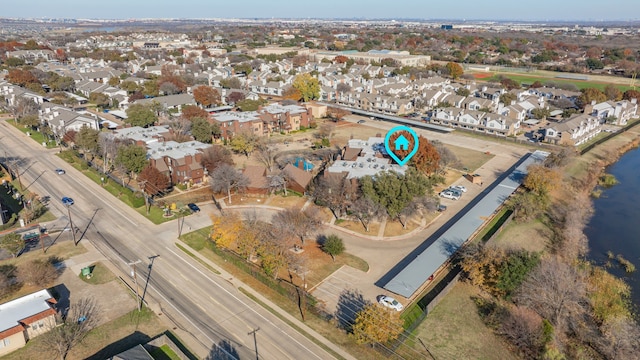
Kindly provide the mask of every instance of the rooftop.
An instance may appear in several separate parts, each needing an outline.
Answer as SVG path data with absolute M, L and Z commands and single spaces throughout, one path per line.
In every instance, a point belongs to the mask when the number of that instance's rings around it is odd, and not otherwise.
M 14 327 L 18 325 L 20 321 L 36 314 L 49 310 L 51 307 L 47 301 L 52 298 L 51 294 L 45 289 L 39 291 L 5 303 L 0 304 L 0 332 L 1 332 Z

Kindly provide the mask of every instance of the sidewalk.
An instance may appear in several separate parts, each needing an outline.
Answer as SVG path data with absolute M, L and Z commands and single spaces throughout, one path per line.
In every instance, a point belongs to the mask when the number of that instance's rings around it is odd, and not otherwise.
M 357 359 L 309 327 L 304 323 L 283 310 L 276 304 L 275 304 L 251 287 L 242 282 L 196 251 L 191 253 L 199 258 L 198 259 L 220 272 L 219 276 L 227 281 L 237 288 L 241 288 L 265 304 L 280 316 L 284 318 L 289 322 L 314 338 L 346 359 L 353 360 Z M 176 243 L 188 249 L 190 248 L 189 246 L 178 239 L 176 239 Z

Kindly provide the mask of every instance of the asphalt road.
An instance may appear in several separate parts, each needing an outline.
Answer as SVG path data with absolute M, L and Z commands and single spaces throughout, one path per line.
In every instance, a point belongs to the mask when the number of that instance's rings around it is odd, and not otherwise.
M 204 357 L 208 351 L 217 358 L 240 359 L 256 359 L 256 352 L 252 330 L 260 329 L 255 333 L 259 359 L 330 359 L 334 357 L 241 293 L 225 279 L 213 274 L 181 252 L 174 244 L 177 233 L 177 224 L 173 223 L 156 226 L 109 194 L 104 190 L 56 156 L 54 151 L 45 149 L 3 121 L 0 121 L 0 133 L 3 137 L 0 146 L 0 156 L 3 160 L 16 161 L 20 171 L 23 186 L 44 196 L 51 196 L 49 208 L 60 217 L 53 226 L 62 228 L 68 226 L 67 210 L 59 199 L 64 196 L 72 197 L 76 203 L 71 207 L 71 216 L 75 227 L 80 229 L 76 236 L 83 241 L 90 241 L 117 267 L 126 275 L 130 272 L 129 263 L 141 260 L 136 266 L 138 282 L 146 300 L 159 306 L 163 314 L 172 319 L 183 332 L 191 334 L 200 347 L 196 352 Z M 206 215 L 198 214 L 196 218 L 187 217 L 186 224 L 207 222 Z M 66 169 L 66 175 L 58 175 L 54 172 L 56 168 Z

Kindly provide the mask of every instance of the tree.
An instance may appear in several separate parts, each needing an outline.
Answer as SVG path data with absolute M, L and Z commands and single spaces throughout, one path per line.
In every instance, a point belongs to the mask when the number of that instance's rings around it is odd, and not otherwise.
M 288 86 L 284 89 L 283 94 L 283 98 L 286 100 L 292 100 L 296 102 L 300 101 L 302 99 L 302 95 L 300 91 L 296 88 L 292 86 Z
M 91 93 L 89 97 L 89 101 L 93 103 L 98 107 L 102 108 L 106 108 L 110 106 L 111 102 L 111 99 L 106 95 L 102 93 L 94 92 L 92 93 Z
M 505 88 L 508 90 L 519 89 L 521 86 L 520 82 L 517 81 L 513 79 L 508 78 L 504 78 L 500 80 L 500 84 Z
M 557 326 L 565 321 L 570 315 L 581 313 L 583 309 L 581 304 L 585 301 L 585 285 L 584 274 L 579 270 L 557 258 L 553 257 L 542 261 L 531 273 L 523 283 L 516 298 L 516 302 L 530 308 Z
M 0 249 L 3 249 L 10 253 L 14 258 L 23 250 L 25 246 L 25 242 L 21 235 L 14 233 L 10 233 L 0 238 Z
M 146 156 L 147 156 L 146 149 L 140 146 L 131 144 L 133 145 L 128 145 L 119 147 L 116 154 L 115 163 L 123 166 L 123 167 L 128 173 L 129 178 L 133 178 L 134 174 L 138 174 L 146 167 L 148 162 Z
M 338 55 L 332 60 L 336 63 L 340 64 L 345 63 L 349 60 L 346 56 L 342 55 Z
M 352 333 L 351 335 L 358 344 L 370 344 L 373 346 L 377 343 L 385 343 L 397 339 L 403 330 L 403 321 L 400 317 L 400 312 L 389 310 L 378 304 L 366 304 L 362 310 L 357 313 L 354 325 L 352 327 Z
M 507 316 L 501 325 L 501 333 L 504 334 L 526 359 L 539 359 L 541 351 L 544 347 L 543 319 L 533 311 L 524 307 L 515 306 L 509 309 Z
M 346 177 L 332 176 L 326 176 L 322 177 L 318 177 L 315 185 L 313 189 L 313 194 L 318 205 L 329 207 L 336 219 L 340 219 L 347 211 L 352 202 L 356 200 L 356 192 L 357 190 Z
M 293 82 L 292 86 L 300 92 L 302 96 L 303 101 L 307 101 L 319 98 L 320 92 L 320 86 L 317 78 L 313 77 L 308 73 L 302 73 L 304 74 L 297 75 Z
M 164 174 L 160 172 L 157 168 L 150 165 L 148 165 L 139 173 L 137 181 L 142 184 L 142 190 L 145 194 L 153 197 L 154 196 L 161 194 L 167 190 L 170 184 L 170 179 Z
M 330 255 L 333 261 L 335 262 L 335 257 L 341 254 L 345 251 L 345 247 L 342 238 L 338 237 L 337 235 L 331 234 L 323 242 L 321 247 L 324 252 Z
M 623 95 L 623 99 L 626 100 L 630 101 L 633 99 L 637 99 L 635 100 L 640 101 L 640 91 L 636 90 L 628 89 L 630 90 L 626 90 Z
M 313 137 L 317 137 L 319 139 L 330 139 L 334 135 L 336 126 L 335 123 L 325 122 L 323 122 L 318 128 Z
M 306 212 L 293 209 L 286 209 L 275 214 L 272 219 L 272 224 L 282 230 L 286 234 L 290 236 L 299 238 L 302 244 L 304 245 L 304 239 L 312 234 L 321 225 L 321 221 L 313 214 Z
M 233 77 L 229 78 L 220 80 L 220 84 L 223 88 L 228 89 L 240 89 L 242 88 L 242 84 L 240 80 L 236 77 Z
M 217 247 L 225 249 L 231 249 L 233 244 L 234 244 L 241 233 L 243 226 L 242 221 L 238 215 L 234 213 L 230 213 L 224 217 L 211 216 L 212 224 L 211 238 Z
M 338 85 L 337 83 L 336 90 L 340 93 L 346 93 L 351 91 L 351 86 L 345 83 L 339 83 Z
M 226 98 L 226 102 L 231 104 L 235 104 L 245 99 L 245 95 L 243 92 L 239 91 L 232 91 L 234 92 L 230 92 L 228 96 Z
M 239 153 L 243 153 L 247 158 L 252 153 L 258 144 L 258 137 L 254 134 L 248 131 L 244 131 L 238 133 L 234 135 L 229 144 L 232 150 Z
M 55 91 L 73 91 L 75 88 L 75 82 L 73 78 L 69 76 L 59 76 L 53 81 L 48 84 L 54 92 Z
M 89 153 L 93 156 L 98 153 L 99 147 L 99 137 L 100 131 L 89 127 L 85 125 L 77 132 L 75 139 L 75 144 L 82 149 L 83 153 Z
M 354 202 L 350 208 L 351 214 L 357 218 L 362 224 L 366 232 L 369 232 L 369 226 L 371 221 L 379 218 L 384 215 L 384 210 L 379 204 L 364 196 L 362 196 Z
M 39 108 L 38 104 L 30 98 L 22 97 L 18 97 L 14 105 L 10 109 L 13 116 L 15 120 L 19 121 L 24 118 L 30 115 L 37 115 Z
M 340 108 L 329 108 L 327 111 L 327 115 L 329 119 L 335 122 L 341 121 L 343 117 L 352 114 L 348 111 Z
M 605 87 L 604 92 L 604 93 L 609 100 L 618 101 L 622 99 L 623 95 L 619 88 L 617 86 L 609 84 Z
M 127 115 L 127 119 L 125 121 L 133 126 L 147 127 L 154 124 L 157 120 L 157 116 L 151 108 L 150 106 L 146 106 L 141 104 L 132 104 L 126 111 Z
M 100 149 L 101 155 L 103 162 L 103 172 L 106 173 L 111 167 L 111 165 L 115 158 L 117 153 L 118 143 L 115 138 L 109 133 L 104 133 L 100 132 L 98 136 L 98 148 Z
M 540 196 L 546 196 L 557 187 L 561 179 L 561 175 L 557 170 L 546 167 L 542 165 L 532 165 L 527 168 L 528 173 L 523 182 L 523 184 L 526 188 Z
M 600 59 L 592 58 L 588 58 L 586 61 L 586 63 L 587 67 L 591 70 L 598 69 L 602 69 L 604 68 L 604 64 Z
M 453 62 L 448 62 L 445 66 L 447 72 L 451 78 L 455 80 L 456 79 L 463 75 L 464 71 L 462 67 L 458 64 Z
M 234 164 L 231 152 L 226 148 L 220 145 L 213 145 L 203 151 L 201 163 L 202 166 L 205 167 L 210 174 L 220 165 L 225 164 L 233 166 Z
M 60 359 L 64 360 L 72 349 L 83 341 L 92 329 L 98 325 L 100 320 L 100 309 L 96 302 L 93 298 L 82 298 L 71 304 L 65 317 L 58 315 L 57 321 L 59 325 L 54 327 L 46 333 L 41 336 L 42 342 L 46 347 L 47 351 L 51 351 Z
M 212 135 L 213 133 L 211 124 L 207 120 L 203 118 L 193 118 L 191 126 L 191 133 L 196 140 L 205 143 L 212 143 Z
M 163 94 L 164 95 L 172 95 L 177 94 L 181 92 L 181 89 L 176 85 L 172 82 L 163 82 L 159 84 L 159 92 Z
M 211 87 L 207 86 L 197 86 L 193 91 L 193 95 L 196 102 L 205 107 L 208 107 L 212 105 L 216 105 L 221 103 L 221 97 L 219 92 Z
M 381 205 L 392 219 L 398 219 L 402 211 L 412 202 L 415 197 L 424 196 L 431 187 L 431 183 L 425 176 L 410 167 L 405 174 L 401 175 L 394 172 L 384 172 L 379 174 L 374 178 L 367 176 L 362 178 L 360 182 L 360 187 L 364 196 Z
M 516 95 L 511 93 L 505 93 L 500 96 L 499 101 L 506 106 L 507 106 L 511 105 L 512 101 L 515 101 L 516 99 Z
M 215 168 L 211 174 L 211 187 L 213 191 L 218 193 L 227 192 L 229 204 L 231 201 L 231 192 L 234 188 L 237 191 L 245 188 L 249 183 L 249 179 L 241 172 L 230 165 L 226 164 L 222 164 Z
M 594 101 L 597 103 L 605 102 L 607 99 L 606 95 L 601 91 L 595 88 L 585 88 L 581 90 L 582 94 L 577 99 L 576 103 L 579 107 L 584 109 L 585 106 L 590 104 Z
M 461 86 L 456 89 L 456 95 L 462 96 L 466 97 L 470 95 L 470 90 L 465 87 L 464 87 Z
M 39 287 L 45 287 L 50 286 L 53 281 L 57 278 L 59 274 L 58 272 L 51 262 L 44 260 L 34 260 L 25 265 L 18 268 L 18 277 L 20 281 L 28 285 L 33 285 Z
M 23 59 L 14 57 L 8 57 L 4 60 L 4 64 L 8 66 L 9 67 L 17 67 L 21 66 L 25 64 L 25 62 Z
M 196 118 L 208 119 L 209 113 L 205 110 L 197 106 L 193 105 L 186 105 L 182 107 L 182 117 L 190 121 Z
M 241 109 L 240 110 L 244 112 L 249 111 L 254 111 L 258 110 L 259 107 L 265 103 L 265 100 L 259 99 L 260 100 L 243 99 L 245 100 L 237 101 L 236 106 Z
M 10 69 L 6 77 L 7 80 L 13 84 L 18 85 L 26 88 L 28 84 L 36 84 L 40 85 L 39 81 L 31 72 L 27 70 L 17 69 Z
M 630 286 L 622 280 L 612 275 L 602 268 L 593 266 L 587 280 L 588 286 L 588 294 L 592 308 L 594 318 L 601 324 L 613 320 L 621 318 L 631 318 L 630 306 Z
M 267 168 L 268 172 L 271 172 L 274 165 L 277 157 L 279 153 L 277 147 L 269 140 L 263 140 L 258 142 L 257 146 L 257 150 L 255 154 L 259 161 Z

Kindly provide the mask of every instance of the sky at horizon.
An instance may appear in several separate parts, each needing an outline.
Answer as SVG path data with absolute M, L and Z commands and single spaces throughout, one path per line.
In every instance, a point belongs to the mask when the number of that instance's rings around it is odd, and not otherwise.
M 261 0 L 228 1 L 210 0 L 106 0 L 101 1 L 71 0 L 32 0 L 28 1 L 14 1 L 2 7 L 0 17 L 39 18 L 81 18 L 104 19 L 157 18 L 341 18 L 367 18 L 481 20 L 559 21 L 557 20 L 581 21 L 640 20 L 640 2 L 636 0 L 610 0 L 605 3 L 597 0 L 540 0 L 529 2 L 509 0 L 489 0 L 484 2 L 475 0 L 440 1 L 418 0 L 396 0 L 391 2 L 380 0 L 325 0 L 321 2 L 307 2 L 284 0 L 265 1 Z

